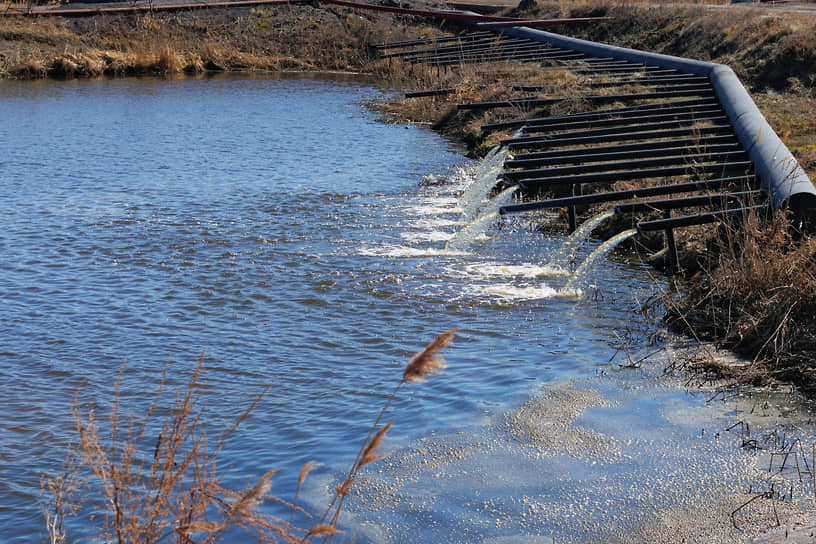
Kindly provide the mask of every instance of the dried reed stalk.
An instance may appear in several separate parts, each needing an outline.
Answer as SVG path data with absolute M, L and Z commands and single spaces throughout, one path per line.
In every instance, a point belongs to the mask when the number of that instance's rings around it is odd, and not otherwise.
M 400 380 L 373 424 L 346 479 L 337 488 L 335 496 L 319 523 L 307 530 L 293 526 L 300 488 L 308 474 L 319 464 L 307 462 L 299 471 L 295 496 L 291 504 L 271 495 L 273 470 L 264 474 L 253 484 L 240 491 L 223 488 L 217 468 L 217 458 L 232 434 L 251 413 L 269 386 L 221 433 L 214 448 L 209 449 L 206 433 L 198 428 L 204 410 L 199 405 L 198 381 L 203 367 L 203 353 L 188 382 L 176 394 L 176 401 L 162 423 L 154 444 L 146 450 L 150 430 L 156 427 L 151 422 L 160 404 L 170 362 L 166 365 L 154 399 L 143 417 L 138 419 L 132 411 L 123 423 L 120 412 L 120 387 L 124 374 L 124 364 L 115 383 L 112 407 L 107 420 L 107 433 L 101 430 L 93 409 L 83 413 L 77 395 L 72 404 L 72 412 L 80 441 L 69 451 L 63 474 L 43 481 L 43 491 L 52 498 L 42 506 L 52 544 L 64 544 L 66 540 L 64 521 L 67 516 L 77 514 L 85 503 L 76 497 L 82 492 L 91 498 L 96 493 L 100 500 L 92 501 L 93 511 L 104 511 L 99 537 L 108 542 L 149 544 L 155 542 L 174 541 L 180 544 L 210 544 L 219 541 L 229 528 L 238 527 L 263 542 L 297 543 L 319 538 L 331 540 L 339 532 L 337 525 L 343 504 L 360 469 L 382 457 L 378 452 L 393 421 L 380 427 L 380 421 L 403 384 L 409 382 L 424 382 L 427 376 L 438 373 L 446 367 L 438 352 L 452 341 L 455 329 L 442 334 L 409 361 Z M 287 522 L 259 509 L 268 499 L 286 505 L 291 511 Z M 82 470 L 88 473 L 88 479 L 79 479 L 77 473 Z
M 362 467 L 381 457 L 375 452 L 381 444 L 387 432 L 391 428 L 393 421 L 379 428 L 380 421 L 404 383 L 412 382 L 424 382 L 426 376 L 439 373 L 446 367 L 442 358 L 437 355 L 439 351 L 450 343 L 457 329 L 451 329 L 441 334 L 421 351 L 410 359 L 404 370 L 402 379 L 396 386 L 378 415 L 359 451 L 350 471 L 344 481 L 338 486 L 334 497 L 317 526 L 325 524 L 331 513 L 331 519 L 328 525 L 336 529 L 343 505 L 355 478 Z M 332 543 L 335 532 L 324 535 L 324 542 Z M 304 542 L 312 538 L 307 535 L 302 541 Z

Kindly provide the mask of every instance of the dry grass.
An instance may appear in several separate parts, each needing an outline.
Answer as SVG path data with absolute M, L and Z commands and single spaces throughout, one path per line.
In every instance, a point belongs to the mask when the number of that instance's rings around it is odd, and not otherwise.
M 741 223 L 721 226 L 715 239 L 710 240 L 705 270 L 692 279 L 682 298 L 671 306 L 669 317 L 672 324 L 682 330 L 710 340 L 752 358 L 753 364 L 742 372 L 739 380 L 765 384 L 771 380 L 791 382 L 810 395 L 816 393 L 816 319 L 816 238 L 793 232 L 785 213 L 779 213 L 769 219 L 750 213 Z
M 359 15 L 343 9 L 329 11 L 308 6 L 283 6 L 251 9 L 245 8 L 173 14 L 150 14 L 142 16 L 115 16 L 44 20 L 0 17 L 0 77 L 32 78 L 37 77 L 85 77 L 150 74 L 198 73 L 202 71 L 256 71 L 313 70 L 372 71 L 368 48 L 370 44 L 413 37 L 428 30 L 424 26 L 398 25 L 390 15 Z M 39 70 L 31 70 L 35 62 Z
M 64 544 L 69 541 L 65 519 L 80 517 L 93 529 L 93 538 L 108 542 L 129 543 L 174 542 L 185 544 L 219 542 L 229 529 L 238 528 L 259 541 L 293 543 L 323 538 L 330 542 L 339 531 L 337 527 L 342 506 L 359 471 L 382 456 L 377 452 L 393 422 L 380 427 L 380 421 L 404 383 L 423 381 L 424 377 L 440 372 L 445 366 L 437 353 L 451 341 L 454 331 L 447 331 L 410 360 L 400 380 L 370 430 L 347 477 L 337 488 L 335 497 L 318 523 L 309 528 L 294 526 L 295 513 L 305 513 L 297 504 L 298 494 L 307 474 L 319 465 L 312 462 L 305 464 L 298 475 L 296 493 L 290 504 L 271 494 L 273 469 L 239 491 L 223 486 L 219 465 L 219 455 L 240 425 L 250 414 L 270 386 L 256 396 L 230 426 L 223 430 L 212 448 L 202 425 L 205 416 L 199 382 L 203 367 L 203 355 L 187 383 L 176 391 L 173 405 L 167 408 L 162 402 L 168 367 L 163 373 L 153 401 L 141 418 L 132 413 L 124 417 L 120 405 L 121 370 L 117 381 L 112 406 L 107 417 L 100 421 L 93 409 L 84 410 L 76 398 L 72 409 L 79 442 L 70 448 L 61 472 L 43 479 L 45 524 L 52 544 Z M 285 520 L 262 508 L 267 502 L 275 502 L 289 509 L 289 518 Z

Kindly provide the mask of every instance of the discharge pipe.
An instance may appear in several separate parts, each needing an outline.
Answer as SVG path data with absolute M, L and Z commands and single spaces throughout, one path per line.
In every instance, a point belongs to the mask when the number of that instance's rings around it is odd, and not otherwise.
M 513 27 L 501 30 L 505 35 L 530 39 L 581 52 L 595 57 L 609 57 L 706 77 L 710 80 L 740 142 L 753 162 L 763 190 L 776 210 L 788 206 L 800 219 L 816 218 L 816 188 L 788 149 L 769 125 L 736 75 L 728 66 L 707 62 L 607 45 L 525 27 Z

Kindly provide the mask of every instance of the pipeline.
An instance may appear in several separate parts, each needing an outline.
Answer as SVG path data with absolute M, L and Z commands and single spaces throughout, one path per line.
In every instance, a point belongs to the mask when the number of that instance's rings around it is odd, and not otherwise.
M 525 38 L 599 57 L 608 57 L 670 70 L 675 70 L 708 78 L 728 117 L 738 139 L 755 165 L 756 174 L 760 179 L 763 188 L 775 210 L 788 206 L 799 218 L 808 218 L 816 213 L 816 188 L 788 149 L 772 129 L 734 73 L 729 67 L 723 65 L 602 44 L 533 29 L 518 27 L 502 30 L 508 36 Z
M 456 21 L 471 24 L 482 24 L 495 23 L 516 26 L 521 22 L 533 26 L 549 26 L 591 22 L 604 19 L 605 17 L 564 18 L 560 19 L 523 19 L 482 15 L 468 12 L 448 10 L 426 10 L 385 6 L 341 0 L 236 0 L 228 1 L 175 4 L 158 4 L 134 6 L 83 8 L 40 8 L 8 9 L 0 11 L 0 15 L 39 17 L 55 16 L 64 17 L 81 17 L 99 15 L 138 13 L 166 12 L 223 8 L 246 7 L 279 4 L 327 4 L 350 8 L 426 17 Z
M 0 15 L 13 16 L 42 17 L 54 16 L 61 17 L 84 17 L 98 15 L 110 15 L 184 11 L 223 8 L 249 7 L 278 4 L 307 4 L 312 0 L 235 0 L 230 1 L 198 3 L 153 5 L 85 8 L 30 8 L 20 9 L 10 8 L 0 11 Z

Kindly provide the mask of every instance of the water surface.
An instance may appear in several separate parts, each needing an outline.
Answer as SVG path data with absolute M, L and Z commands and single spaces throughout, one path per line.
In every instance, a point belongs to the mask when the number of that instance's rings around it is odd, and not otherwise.
M 459 328 L 454 345 L 444 353 L 451 369 L 421 386 L 406 386 L 388 414 L 396 420 L 387 442 L 395 460 L 437 436 L 490 436 L 494 445 L 517 443 L 497 423 L 551 386 L 601 391 L 601 400 L 587 403 L 587 425 L 618 443 L 600 465 L 621 501 L 605 508 L 602 521 L 622 533 L 677 499 L 675 487 L 667 486 L 658 500 L 637 503 L 626 491 L 627 460 L 644 445 L 639 421 L 654 421 L 664 405 L 703 406 L 703 399 L 679 393 L 644 393 L 630 381 L 631 397 L 597 379 L 615 368 L 616 336 L 658 327 L 638 314 L 638 303 L 662 288 L 625 257 L 599 263 L 590 295 L 581 300 L 552 296 L 567 279 L 549 276 L 544 265 L 563 239 L 538 233 L 524 219 L 505 219 L 459 251 L 444 251 L 445 244 L 463 225 L 458 197 L 476 175 L 459 147 L 423 127 L 382 124 L 360 104 L 384 92 L 361 79 L 268 77 L 162 81 L 149 80 L 1 83 L 0 88 L 0 207 L 0 378 L 6 385 L 0 416 L 0 519 L 4 542 L 29 542 L 44 531 L 37 506 L 40 474 L 58 467 L 68 443 L 76 439 L 69 409 L 73 397 L 105 414 L 119 370 L 123 367 L 122 404 L 143 411 L 169 359 L 169 385 L 183 383 L 203 353 L 206 427 L 216 433 L 268 383 L 274 385 L 224 453 L 225 481 L 238 483 L 278 466 L 274 491 L 290 499 L 299 467 L 309 459 L 325 463 L 313 476 L 307 499 L 315 510 L 346 469 L 408 358 L 444 329 Z M 481 462 L 503 467 L 494 486 L 486 485 L 487 466 L 460 478 L 467 465 L 454 465 L 449 488 L 418 478 L 405 495 L 440 494 L 433 504 L 357 510 L 347 522 L 360 541 L 399 541 L 405 533 L 427 542 L 460 538 L 463 543 L 516 534 L 591 538 L 598 526 L 588 505 L 576 511 L 583 522 L 559 523 L 551 516 L 529 524 L 511 507 L 486 516 L 483 504 L 511 497 L 529 513 L 572 487 L 536 480 L 537 467 L 519 462 L 525 455 L 500 446 Z M 590 502 L 603 495 L 589 483 L 600 473 L 592 459 L 567 456 L 559 460 Z M 661 420 L 656 432 L 666 450 L 700 433 L 696 426 Z M 700 442 L 729 460 L 723 471 L 748 464 L 731 445 Z M 635 468 L 661 482 L 667 462 L 646 457 Z M 620 513 L 636 507 L 647 512 L 633 521 Z M 645 405 L 636 401 L 645 397 L 668 399 Z M 668 461 L 682 464 L 695 450 Z

